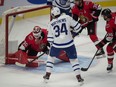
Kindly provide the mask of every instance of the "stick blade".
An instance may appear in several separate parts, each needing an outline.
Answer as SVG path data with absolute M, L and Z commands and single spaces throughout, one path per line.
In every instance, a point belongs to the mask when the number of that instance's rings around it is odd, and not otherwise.
M 81 71 L 87 71 L 89 69 L 87 68 L 81 68 Z

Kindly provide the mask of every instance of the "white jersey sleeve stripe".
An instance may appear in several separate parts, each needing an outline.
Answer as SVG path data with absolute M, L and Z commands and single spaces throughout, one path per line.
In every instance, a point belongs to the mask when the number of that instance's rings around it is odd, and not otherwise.
M 48 42 L 53 42 L 53 37 L 49 37 L 47 38 Z
M 82 24 L 78 23 L 73 27 L 74 31 L 73 29 L 74 32 L 79 32 L 81 29 L 81 25 Z
M 82 28 L 80 26 L 80 28 L 75 30 L 74 32 L 78 33 Z

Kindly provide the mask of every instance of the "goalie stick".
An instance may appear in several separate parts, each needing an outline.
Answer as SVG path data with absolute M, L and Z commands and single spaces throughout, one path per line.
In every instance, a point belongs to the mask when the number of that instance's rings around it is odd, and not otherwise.
M 45 52 L 41 54 L 32 60 L 27 63 L 27 65 L 31 64 L 32 62 L 36 60 L 40 57 L 45 54 Z
M 96 54 L 97 54 L 98 50 L 97 50 L 92 59 L 87 68 L 83 68 L 82 66 L 81 70 L 83 71 L 87 71 L 95 58 Z

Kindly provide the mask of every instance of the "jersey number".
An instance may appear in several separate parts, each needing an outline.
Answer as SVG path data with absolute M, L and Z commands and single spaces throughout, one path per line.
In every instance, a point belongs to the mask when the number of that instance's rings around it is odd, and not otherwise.
M 58 37 L 59 37 L 60 33 L 65 33 L 67 35 L 68 32 L 66 28 L 66 24 L 64 23 L 62 23 L 61 27 L 57 25 L 54 27 L 55 33 L 56 31 L 55 36 Z

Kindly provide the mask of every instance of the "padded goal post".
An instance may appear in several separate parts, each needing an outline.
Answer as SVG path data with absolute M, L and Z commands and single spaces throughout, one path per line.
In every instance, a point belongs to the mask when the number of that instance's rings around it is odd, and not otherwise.
M 8 10 L 4 12 L 2 18 L 2 22 L 0 32 L 0 55 L 2 55 L 3 56 L 5 60 L 5 64 L 8 64 L 9 62 L 8 54 L 11 53 L 15 52 L 16 51 L 18 47 L 18 42 L 19 44 L 18 40 L 15 39 L 14 41 L 11 40 L 10 42 L 10 35 L 13 30 L 13 29 L 15 22 L 15 21 L 19 20 L 23 20 L 34 17 L 38 17 L 43 15 L 47 15 L 48 13 L 49 17 L 50 20 L 50 7 L 46 5 L 35 5 L 33 6 L 25 6 L 15 7 Z M 25 38 L 24 36 L 23 40 Z M 37 20 L 40 21 L 42 20 Z M 11 37 L 14 38 L 16 37 Z M 43 20 L 45 20 L 44 18 Z

